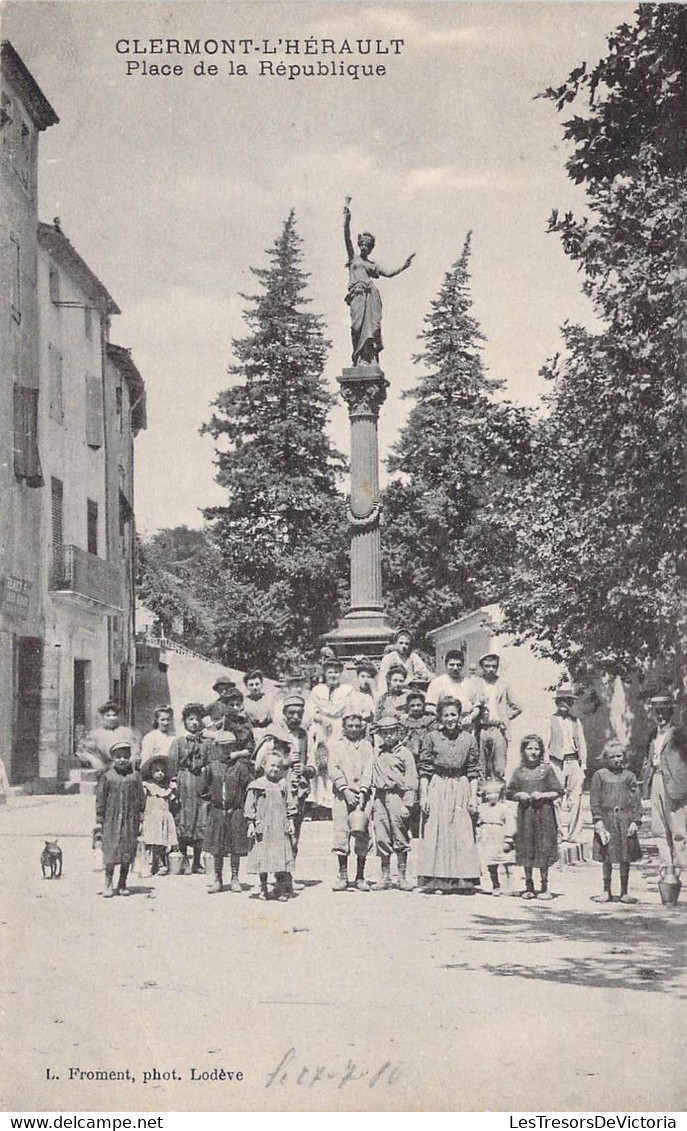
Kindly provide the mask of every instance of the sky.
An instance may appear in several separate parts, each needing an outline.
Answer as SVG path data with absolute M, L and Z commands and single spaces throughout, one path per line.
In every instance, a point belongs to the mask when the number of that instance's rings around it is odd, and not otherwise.
M 147 387 L 149 428 L 136 440 L 136 509 L 138 528 L 146 535 L 175 524 L 202 525 L 201 507 L 221 503 L 223 494 L 214 482 L 214 441 L 199 434 L 232 361 L 232 339 L 245 335 L 243 293 L 255 292 L 250 267 L 261 267 L 290 210 L 294 207 L 314 312 L 322 315 L 333 346 L 325 373 L 331 392 L 350 351 L 342 213 L 344 195 L 352 195 L 352 228 L 376 233 L 375 260 L 393 269 L 415 250 L 412 269 L 379 284 L 384 304 L 382 367 L 391 384 L 378 426 L 383 460 L 411 406 L 400 394 L 414 385 L 423 370 L 412 362 L 427 311 L 471 230 L 473 311 L 487 339 L 483 358 L 491 376 L 505 381 L 504 397 L 536 407 L 544 390 L 539 368 L 561 347 L 560 324 L 593 319 L 576 269 L 546 226 L 551 209 L 585 211 L 585 194 L 566 177 L 562 119 L 551 101 L 534 97 L 547 86 L 560 84 L 583 59 L 591 65 L 606 54 L 606 37 L 633 14 L 634 6 L 607 1 L 567 3 L 446 0 L 440 3 L 237 2 L 12 0 L 1 7 L 2 35 L 12 42 L 61 119 L 40 137 L 39 214 L 44 221 L 59 215 L 63 230 L 123 310 L 113 321 L 111 340 L 130 349 Z M 230 56 L 202 56 L 219 67 L 218 75 L 193 75 L 198 57 L 118 54 L 117 40 L 268 38 L 278 55 L 234 56 L 250 73 L 229 75 Z M 330 64 L 331 60 L 385 65 L 387 74 L 366 78 L 259 75 L 260 61 Z M 302 54 L 307 39 L 403 41 L 400 53 L 367 57 Z M 182 64 L 184 74 L 169 77 L 127 73 L 127 61 Z M 332 413 L 332 437 L 343 452 L 349 451 L 348 419 L 340 403 Z M 299 40 L 301 55 L 283 55 L 285 40 Z

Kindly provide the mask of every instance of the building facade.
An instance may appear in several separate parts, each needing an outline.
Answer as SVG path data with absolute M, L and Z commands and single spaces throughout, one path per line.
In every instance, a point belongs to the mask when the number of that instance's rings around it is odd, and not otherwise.
M 60 222 L 38 223 L 36 193 L 37 132 L 58 120 L 12 47 L 2 46 L 2 101 L 13 121 L 36 121 L 27 167 L 16 158 L 16 139 L 2 149 L 3 197 L 8 201 L 2 234 L 6 255 L 21 274 L 5 276 L 0 293 L 3 333 L 0 432 L 0 750 L 12 784 L 37 783 L 48 785 L 67 779 L 80 732 L 92 726 L 98 705 L 117 696 L 129 712 L 132 697 L 134 612 L 133 439 L 145 422 L 145 386 L 127 351 L 109 343 L 111 318 L 120 312 L 115 302 L 61 230 Z

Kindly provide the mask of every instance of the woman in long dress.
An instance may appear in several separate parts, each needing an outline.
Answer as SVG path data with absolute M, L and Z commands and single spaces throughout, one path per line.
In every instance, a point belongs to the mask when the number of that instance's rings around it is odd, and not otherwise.
M 418 876 L 427 891 L 472 890 L 479 883 L 480 865 L 475 840 L 472 815 L 477 809 L 477 790 L 480 773 L 479 753 L 474 734 L 460 727 L 461 705 L 457 700 L 447 698 L 440 701 L 437 707 L 437 728 L 429 732 L 419 765 L 420 785 L 420 803 L 423 816 L 423 825 L 419 849 Z
M 350 208 L 351 196 L 346 196 L 344 208 L 344 235 L 348 261 L 349 281 L 346 301 L 350 307 L 351 319 L 352 359 L 353 365 L 377 363 L 383 346 L 381 329 L 382 301 L 378 289 L 372 280 L 382 277 L 393 277 L 408 269 L 415 254 L 410 255 L 399 269 L 387 270 L 369 259 L 375 244 L 375 237 L 369 232 L 361 232 L 357 238 L 359 254 L 355 252 L 351 237 L 351 217 Z

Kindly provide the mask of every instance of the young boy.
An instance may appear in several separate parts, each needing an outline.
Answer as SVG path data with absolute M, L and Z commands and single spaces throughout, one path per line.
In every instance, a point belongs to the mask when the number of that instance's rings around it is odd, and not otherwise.
M 185 733 L 176 737 L 170 749 L 169 757 L 174 772 L 177 776 L 178 793 L 180 809 L 176 820 L 180 851 L 184 857 L 183 871 L 200 874 L 205 870 L 202 861 L 202 848 L 207 816 L 207 803 L 200 798 L 198 790 L 202 770 L 216 755 L 214 743 L 202 736 L 205 709 L 201 703 L 189 703 L 182 709 L 182 717 Z M 188 852 L 191 848 L 193 855 L 192 864 L 189 869 Z
M 102 894 L 106 898 L 110 898 L 116 893 L 113 889 L 114 870 L 117 864 L 121 867 L 116 894 L 129 895 L 126 885 L 128 873 L 136 855 L 138 839 L 141 831 L 146 800 L 146 794 L 140 775 L 132 766 L 132 753 L 130 744 L 124 740 L 113 743 L 108 752 L 112 764 L 100 777 L 96 791 L 96 819 L 95 840 L 102 840 L 102 848 L 105 871 L 105 888 Z
M 217 724 L 206 729 L 204 736 L 220 743 L 228 732 L 233 734 L 236 740 L 237 756 L 239 751 L 246 751 L 245 757 L 252 761 L 255 749 L 255 740 L 252 727 L 247 720 L 243 709 L 244 697 L 238 687 L 234 686 L 226 689 L 224 696 L 224 716 Z
M 414 758 L 409 749 L 399 742 L 400 727 L 397 717 L 387 714 L 377 722 L 377 738 L 379 746 L 373 761 L 372 772 L 373 800 L 372 815 L 377 851 L 381 861 L 381 879 L 373 885 L 374 890 L 385 890 L 391 886 L 390 863 L 392 854 L 396 853 L 398 865 L 398 886 L 401 891 L 412 891 L 413 887 L 406 877 L 407 855 L 410 849 L 410 814 L 417 797 L 419 780 Z
M 427 748 L 429 731 L 436 727 L 436 717 L 425 710 L 425 694 L 420 690 L 412 688 L 407 692 L 406 699 L 407 712 L 403 719 L 400 740 L 412 753 L 416 767 L 419 768 L 420 761 Z M 421 816 L 419 802 L 416 800 L 411 809 L 411 817 L 410 822 L 411 836 L 415 838 L 419 837 Z
M 345 891 L 348 886 L 348 859 L 351 835 L 354 837 L 354 853 L 356 857 L 355 889 L 366 892 L 371 890 L 364 876 L 365 861 L 370 849 L 369 832 L 371 778 L 374 753 L 371 743 L 363 737 L 365 728 L 362 716 L 352 708 L 346 708 L 342 717 L 343 735 L 331 744 L 329 762 L 329 772 L 333 794 L 332 815 L 334 830 L 333 848 L 338 860 L 338 877 L 333 886 L 333 891 Z
M 223 863 L 226 856 L 230 856 L 231 870 L 230 891 L 240 893 L 242 889 L 239 880 L 240 858 L 248 854 L 249 848 L 244 810 L 247 789 L 254 777 L 252 763 L 244 757 L 235 757 L 236 737 L 227 731 L 223 736 L 224 741 L 215 747 L 214 758 L 201 772 L 198 790 L 200 798 L 208 803 L 207 823 L 203 846 L 203 850 L 214 858 L 214 882 L 208 890 L 212 894 L 221 892 L 223 888 Z

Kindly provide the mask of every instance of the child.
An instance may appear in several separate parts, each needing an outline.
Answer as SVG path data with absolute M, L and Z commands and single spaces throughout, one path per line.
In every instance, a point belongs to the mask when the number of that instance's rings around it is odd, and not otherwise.
M 603 895 L 592 897 L 595 902 L 612 902 L 611 883 L 613 864 L 618 864 L 620 873 L 620 902 L 630 904 L 638 902 L 628 892 L 630 863 L 640 859 L 641 853 L 637 834 L 642 815 L 640 787 L 634 773 L 626 768 L 626 750 L 618 740 L 611 740 L 605 745 L 602 756 L 605 763 L 593 776 L 590 789 L 590 806 L 594 830 L 593 859 L 602 863 Z
M 332 743 L 329 761 L 329 771 L 333 793 L 332 815 L 334 836 L 332 851 L 337 855 L 339 870 L 338 877 L 333 886 L 333 891 L 345 891 L 348 886 L 348 857 L 350 849 L 350 839 L 353 834 L 356 865 L 355 889 L 366 892 L 371 890 L 364 876 L 365 863 L 370 847 L 368 830 L 371 808 L 370 800 L 372 767 L 374 754 L 372 744 L 364 736 L 365 726 L 361 714 L 352 708 L 345 708 L 342 716 L 343 736 Z
M 230 856 L 231 870 L 230 891 L 240 893 L 239 870 L 241 856 L 247 855 L 249 849 L 244 811 L 247 789 L 254 776 L 251 764 L 245 756 L 247 751 L 236 750 L 236 737 L 232 731 L 222 732 L 222 743 L 216 745 L 211 761 L 202 770 L 197 791 L 201 799 L 208 802 L 208 811 L 203 850 L 214 858 L 214 882 L 208 890 L 211 895 L 223 891 L 223 861 L 226 856 Z
M 436 727 L 436 719 L 434 715 L 427 712 L 425 704 L 426 698 L 422 690 L 412 687 L 407 691 L 406 700 L 407 713 L 404 717 L 401 739 L 404 746 L 411 751 L 418 769 L 427 741 L 427 736 L 430 730 Z M 412 806 L 410 826 L 412 837 L 418 838 L 420 834 L 420 807 L 418 801 Z
M 507 788 L 507 799 L 518 802 L 516 845 L 516 862 L 524 867 L 526 886 L 521 898 L 532 899 L 537 897 L 534 887 L 533 870 L 536 866 L 540 871 L 541 883 L 540 899 L 549 900 L 554 897 L 548 890 L 548 871 L 550 866 L 556 863 L 558 858 L 556 812 L 553 804 L 565 791 L 552 765 L 544 763 L 544 743 L 539 735 L 526 735 L 521 742 L 521 765 L 514 771 Z
M 205 709 L 201 703 L 189 703 L 182 709 L 182 719 L 186 733 L 176 738 L 170 750 L 170 761 L 177 770 L 177 785 L 179 809 L 176 819 L 179 847 L 183 857 L 182 868 L 185 875 L 191 872 L 195 874 L 203 873 L 205 869 L 202 863 L 202 849 L 207 817 L 207 803 L 199 797 L 199 782 L 202 769 L 215 755 L 215 748 L 212 742 L 202 737 Z M 190 847 L 193 854 L 192 866 L 189 867 L 188 853 Z
M 372 785 L 374 793 L 372 807 L 373 824 L 377 851 L 381 861 L 381 878 L 374 886 L 374 890 L 385 890 L 391 886 L 390 865 L 392 852 L 396 854 L 398 865 L 398 889 L 410 892 L 413 888 L 406 875 L 407 858 L 410 847 L 409 827 L 411 810 L 417 798 L 418 786 L 418 775 L 413 755 L 399 740 L 400 727 L 396 716 L 390 715 L 381 718 L 377 724 L 377 730 L 379 747 L 375 755 L 372 767 Z
M 120 741 L 114 743 L 107 753 L 113 765 L 103 773 L 98 782 L 96 792 L 96 839 L 102 839 L 103 862 L 105 869 L 105 887 L 102 897 L 109 898 L 114 895 L 113 884 L 115 865 L 121 866 L 116 894 L 129 895 L 126 885 L 129 869 L 136 856 L 137 844 L 143 818 L 146 796 L 140 775 L 132 768 L 132 750 L 129 742 Z
M 293 892 L 291 877 L 294 862 L 292 840 L 294 831 L 293 818 L 296 811 L 295 801 L 287 786 L 283 755 L 276 751 L 266 756 L 263 775 L 250 783 L 247 790 L 244 812 L 248 825 L 248 836 L 255 841 L 252 853 L 252 862 L 260 877 L 260 898 L 268 899 L 267 882 L 269 872 L 275 875 L 274 896 L 281 901 L 286 901 Z
M 163 756 L 158 756 L 147 760 L 142 764 L 141 771 L 146 797 L 142 836 L 147 851 L 150 855 L 151 874 L 167 875 L 169 870 L 168 853 L 178 842 L 177 832 L 172 811 L 176 801 L 176 792 L 170 781 L 171 777 L 169 759 Z
M 491 879 L 493 896 L 500 896 L 499 865 L 503 865 L 506 872 L 506 879 L 510 879 L 509 867 L 514 862 L 513 843 L 513 822 L 512 806 L 503 801 L 504 784 L 499 780 L 485 782 L 482 792 L 482 800 L 478 808 L 478 818 L 476 839 L 481 863 L 488 871 Z
M 264 691 L 264 677 L 262 671 L 255 669 L 246 674 L 244 678 L 244 684 L 246 688 L 246 695 L 243 702 L 244 711 L 248 722 L 253 729 L 254 737 L 257 745 L 267 729 L 273 722 L 275 715 L 275 705 L 273 696 Z
M 378 698 L 375 709 L 374 725 L 384 716 L 394 714 L 400 719 L 405 718 L 406 708 L 406 691 L 405 686 L 407 670 L 403 664 L 395 663 L 390 666 L 386 673 L 387 690 Z
M 145 762 L 157 756 L 168 756 L 175 740 L 174 735 L 174 713 L 172 707 L 168 705 L 164 705 L 155 709 L 153 717 L 153 728 L 143 738 L 141 746 L 141 763 Z

